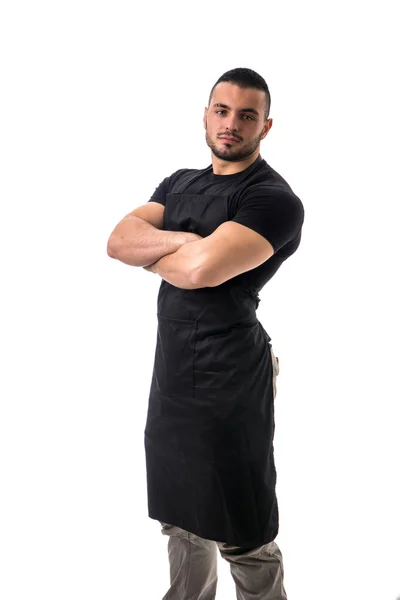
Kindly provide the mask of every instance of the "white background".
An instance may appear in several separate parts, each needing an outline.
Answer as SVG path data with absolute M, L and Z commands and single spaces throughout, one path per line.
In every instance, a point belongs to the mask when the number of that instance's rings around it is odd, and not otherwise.
M 204 138 L 202 118 L 211 87 L 223 72 L 242 65 L 258 71 L 270 85 L 274 125 L 261 146 L 261 155 L 285 178 L 304 203 L 306 213 L 302 246 L 262 291 L 258 317 L 270 335 L 281 365 L 276 403 L 276 457 L 281 527 L 277 541 L 283 553 L 288 600 L 394 600 L 400 593 L 399 390 L 399 320 L 398 261 L 399 154 L 398 25 L 395 15 L 396 2 L 199 2 L 57 1 L 2 1 L 0 17 L 1 100 L 1 285 L 0 546 L 0 597 L 4 600 L 95 600 L 161 599 L 168 587 L 167 539 L 161 535 L 159 523 L 148 520 L 143 436 L 156 337 L 156 303 L 160 277 L 122 264 L 106 256 L 107 237 L 124 214 L 147 202 L 160 180 L 180 168 L 204 168 L 212 159 Z M 219 599 L 232 599 L 236 596 L 227 563 L 220 562 Z

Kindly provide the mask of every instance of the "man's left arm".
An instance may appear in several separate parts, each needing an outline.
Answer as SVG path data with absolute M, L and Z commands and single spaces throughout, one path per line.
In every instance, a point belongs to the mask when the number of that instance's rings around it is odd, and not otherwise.
M 201 261 L 194 275 L 193 282 L 200 287 L 215 287 L 243 273 L 256 268 L 269 259 L 274 253 L 274 249 L 269 241 L 261 235 L 248 227 L 232 221 L 227 221 L 219 226 L 211 235 L 199 242 L 201 250 Z
M 228 280 L 260 266 L 268 260 L 299 233 L 304 216 L 304 212 L 301 200 L 290 191 L 272 186 L 252 186 L 241 198 L 235 214 L 231 220 L 223 223 L 209 236 L 201 241 L 199 247 L 202 251 L 201 262 L 196 271 L 194 281 L 198 285 L 204 287 L 212 287 L 220 285 Z

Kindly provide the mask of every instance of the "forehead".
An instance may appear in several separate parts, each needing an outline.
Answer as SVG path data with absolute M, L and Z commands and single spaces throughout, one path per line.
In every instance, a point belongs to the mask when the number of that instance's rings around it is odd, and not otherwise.
M 238 109 L 243 106 L 256 108 L 263 107 L 265 100 L 265 93 L 261 90 L 250 88 L 241 88 L 233 83 L 225 82 L 221 82 L 214 89 L 211 100 L 211 105 L 217 102 L 229 105 L 232 109 Z

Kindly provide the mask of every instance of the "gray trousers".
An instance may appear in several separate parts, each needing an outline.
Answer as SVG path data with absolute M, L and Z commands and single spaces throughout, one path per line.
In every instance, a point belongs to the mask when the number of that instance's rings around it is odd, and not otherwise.
M 230 570 L 236 585 L 236 592 L 237 600 L 287 600 L 286 594 L 283 582 L 284 573 L 281 553 L 276 543 L 271 542 L 260 547 L 249 549 L 240 548 L 223 543 L 204 539 L 177 527 L 162 523 L 162 533 L 169 536 L 168 548 L 170 567 L 170 588 L 162 600 L 215 600 L 218 576 L 217 571 L 217 548 L 223 558 L 230 563 Z
M 236 592 L 237 600 L 287 600 L 283 580 L 284 574 L 281 551 L 274 541 L 257 548 L 247 549 L 234 546 L 201 538 L 180 528 L 161 522 L 163 534 L 169 536 L 168 548 L 170 567 L 170 588 L 162 600 L 214 600 L 216 596 L 217 582 L 217 549 L 230 566 L 230 570 L 236 585 Z M 276 397 L 276 378 L 279 373 L 279 360 L 275 355 L 270 344 L 273 369 L 273 396 Z

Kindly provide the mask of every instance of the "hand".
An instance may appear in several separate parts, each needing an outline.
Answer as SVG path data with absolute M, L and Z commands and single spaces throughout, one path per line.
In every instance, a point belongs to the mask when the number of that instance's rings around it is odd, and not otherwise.
M 181 232 L 182 234 L 183 245 L 185 244 L 203 239 L 203 237 L 197 234 L 190 232 Z M 154 266 L 158 261 L 154 263 L 143 267 L 146 271 L 154 273 L 156 273 Z

